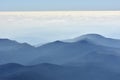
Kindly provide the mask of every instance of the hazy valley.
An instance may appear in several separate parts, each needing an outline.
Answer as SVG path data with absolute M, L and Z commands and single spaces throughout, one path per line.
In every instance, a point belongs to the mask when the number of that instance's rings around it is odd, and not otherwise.
M 120 40 L 108 38 L 105 37 L 97 34 L 88 34 L 72 39 L 71 39 L 60 41 L 56 41 L 42 45 L 42 46 L 35 47 L 30 45 L 26 43 L 19 43 L 15 41 L 7 39 L 0 39 L 0 79 L 3 80 L 119 80 L 120 78 Z

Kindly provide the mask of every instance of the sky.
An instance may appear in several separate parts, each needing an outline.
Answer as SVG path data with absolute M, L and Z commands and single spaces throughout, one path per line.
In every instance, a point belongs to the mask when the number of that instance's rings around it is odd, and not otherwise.
M 0 38 L 6 38 L 18 41 L 19 42 L 25 42 L 29 43 L 33 45 L 36 45 L 45 43 L 50 42 L 57 40 L 61 40 L 68 39 L 80 36 L 84 34 L 96 33 L 108 37 L 113 38 L 120 39 L 120 11 L 35 11 L 37 12 L 33 11 L 29 12 L 25 11 L 27 12 L 0 12 Z
M 120 10 L 120 0 L 0 0 L 0 11 L 57 11 L 61 10 L 61 11 L 65 10 L 63 11 L 69 10 L 67 11 L 83 10 Z

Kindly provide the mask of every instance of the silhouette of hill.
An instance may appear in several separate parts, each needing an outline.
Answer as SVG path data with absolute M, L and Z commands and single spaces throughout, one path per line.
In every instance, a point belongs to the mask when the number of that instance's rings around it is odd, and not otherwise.
M 39 79 L 44 80 L 119 80 L 120 78 L 119 73 L 112 71 L 102 67 L 96 66 L 98 65 L 88 64 L 83 66 L 77 67 L 71 67 L 61 66 L 52 64 L 44 63 L 46 64 L 42 64 L 31 66 L 26 66 L 19 68 L 15 71 L 16 70 L 12 70 L 10 74 L 9 72 L 9 75 L 5 75 L 0 77 L 1 80 L 41 80 Z M 14 64 L 10 64 L 13 65 L 14 67 Z M 10 68 L 9 65 L 8 67 Z M 1 71 L 0 73 L 1 75 Z
M 0 80 L 120 80 L 120 40 L 113 39 L 109 38 L 96 34 L 87 34 L 74 39 L 71 39 L 63 41 L 56 41 L 37 47 L 32 46 L 26 43 L 19 43 L 15 41 L 7 39 L 0 39 Z

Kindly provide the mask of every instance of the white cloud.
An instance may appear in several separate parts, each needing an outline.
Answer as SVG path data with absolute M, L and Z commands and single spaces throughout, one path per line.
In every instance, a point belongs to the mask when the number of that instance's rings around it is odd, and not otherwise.
M 45 41 L 50 41 L 58 39 L 63 39 L 72 37 L 80 35 L 86 33 L 97 33 L 102 34 L 107 36 L 111 36 L 112 33 L 112 37 L 116 37 L 115 36 L 114 34 L 118 34 L 119 33 L 120 25 L 120 11 L 70 11 L 64 12 L 66 11 L 56 12 L 58 11 L 52 12 L 53 11 L 49 12 L 44 11 L 46 12 L 0 12 L 0 37 L 5 37 L 15 39 L 19 41 L 27 41 L 33 44 L 39 43 L 41 41 L 42 43 L 43 39 Z M 120 36 L 119 37 L 120 39 Z

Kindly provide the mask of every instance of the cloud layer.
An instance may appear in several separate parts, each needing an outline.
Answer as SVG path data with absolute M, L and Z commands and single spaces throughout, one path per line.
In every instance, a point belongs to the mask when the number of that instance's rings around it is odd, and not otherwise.
M 90 33 L 96 33 L 111 37 L 120 38 L 119 34 L 120 24 L 120 11 L 42 11 L 38 12 L 0 12 L 0 37 L 2 38 L 6 38 L 15 39 L 21 42 L 28 42 L 32 44 L 44 43 L 45 42 L 53 41 L 57 39 L 65 39 L 74 37 L 79 36 L 83 34 Z

